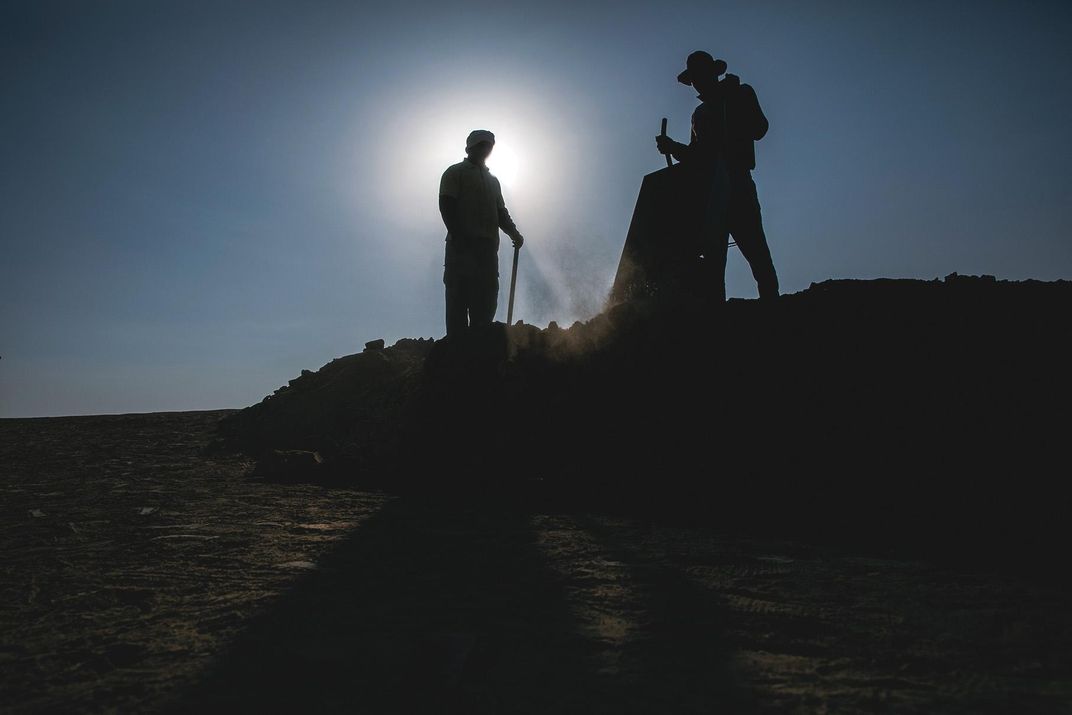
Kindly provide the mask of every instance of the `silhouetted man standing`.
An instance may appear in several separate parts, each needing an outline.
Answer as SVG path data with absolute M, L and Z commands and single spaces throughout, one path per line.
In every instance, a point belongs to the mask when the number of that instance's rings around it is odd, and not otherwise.
M 768 124 L 752 86 L 740 83 L 739 77 L 728 73 L 721 82 L 718 77 L 727 71 L 726 63 L 701 50 L 688 55 L 686 70 L 677 76 L 680 82 L 694 87 L 699 93 L 700 105 L 693 113 L 690 144 L 685 145 L 663 136 L 656 138 L 659 151 L 695 168 L 702 187 L 700 226 L 700 241 L 705 267 L 710 273 L 719 298 L 725 301 L 725 270 L 728 246 L 728 233 L 732 235 L 750 265 L 761 299 L 768 300 L 779 296 L 778 280 L 762 225 L 758 195 L 750 171 L 755 168 L 754 142 L 766 135 Z
M 520 247 L 524 240 L 507 211 L 498 179 L 490 173 L 485 163 L 494 146 L 495 138 L 491 131 L 475 129 L 468 137 L 466 143 L 466 159 L 447 168 L 441 179 L 439 202 L 441 214 L 447 230 L 444 271 L 447 336 L 457 334 L 468 326 L 488 325 L 493 321 L 497 306 L 499 229 L 511 236 L 514 247 Z

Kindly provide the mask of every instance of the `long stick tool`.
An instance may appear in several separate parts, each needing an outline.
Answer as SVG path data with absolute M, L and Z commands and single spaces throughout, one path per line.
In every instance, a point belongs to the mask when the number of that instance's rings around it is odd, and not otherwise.
M 661 136 L 666 137 L 667 135 L 667 126 L 668 120 L 664 117 L 661 122 Z M 667 166 L 669 167 L 673 165 L 672 157 L 669 153 L 665 155 Z
M 514 303 L 516 283 L 520 246 L 515 246 L 514 250 L 512 266 L 509 301 L 508 308 L 507 325 L 511 325 Z

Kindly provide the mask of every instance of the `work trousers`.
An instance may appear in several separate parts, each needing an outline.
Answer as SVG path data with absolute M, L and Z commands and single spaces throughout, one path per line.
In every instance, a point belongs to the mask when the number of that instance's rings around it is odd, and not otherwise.
M 760 299 L 765 300 L 777 298 L 779 291 L 778 280 L 763 228 L 756 186 L 749 170 L 725 173 L 712 183 L 712 193 L 705 207 L 700 244 L 704 257 L 703 263 L 709 286 L 717 300 L 726 301 L 725 275 L 729 237 L 731 235 L 747 261 L 757 283 Z
M 455 250 L 448 241 L 446 251 L 444 277 L 446 313 L 446 328 L 448 336 L 462 332 L 469 326 L 489 325 L 493 322 L 497 308 L 499 284 L 497 251 L 485 249 Z

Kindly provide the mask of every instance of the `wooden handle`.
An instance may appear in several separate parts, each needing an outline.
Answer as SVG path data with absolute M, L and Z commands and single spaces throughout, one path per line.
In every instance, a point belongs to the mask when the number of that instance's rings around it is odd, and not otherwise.
M 664 117 L 661 122 L 661 136 L 667 136 L 667 126 L 668 120 Z M 673 162 L 671 155 L 667 154 L 665 156 L 668 167 L 672 166 Z
M 519 253 L 519 247 L 515 246 L 514 250 L 511 277 L 509 299 L 507 321 L 507 325 L 512 325 L 512 320 L 516 283 Z

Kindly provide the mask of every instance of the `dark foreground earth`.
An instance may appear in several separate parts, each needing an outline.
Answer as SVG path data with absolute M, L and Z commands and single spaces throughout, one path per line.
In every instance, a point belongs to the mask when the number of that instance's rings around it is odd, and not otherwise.
M 0 421 L 0 569 L 0 711 L 9 712 L 251 711 L 332 712 L 867 712 L 1048 713 L 1072 711 L 1072 604 L 1065 581 L 900 559 L 868 547 L 854 551 L 802 539 L 766 540 L 734 535 L 715 524 L 684 524 L 584 510 L 523 509 L 467 495 L 423 500 L 339 487 L 271 484 L 249 476 L 253 461 L 204 451 L 225 411 Z

